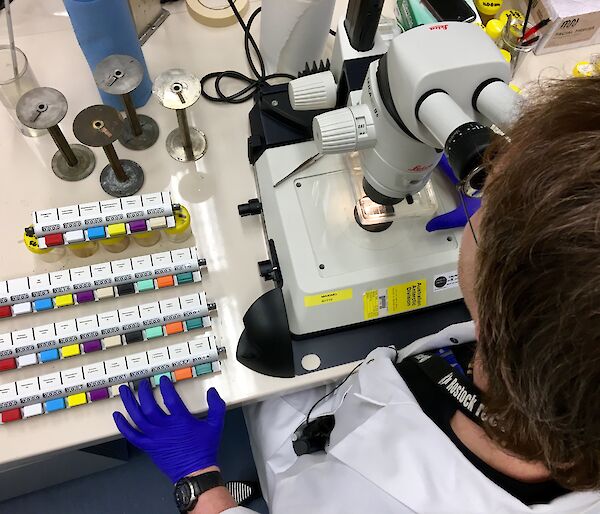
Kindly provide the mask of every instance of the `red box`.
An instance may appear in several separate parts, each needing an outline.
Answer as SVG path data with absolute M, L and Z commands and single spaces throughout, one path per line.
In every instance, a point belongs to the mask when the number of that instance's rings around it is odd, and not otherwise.
M 15 358 L 6 358 L 8 359 L 4 359 L 0 360 L 0 371 L 5 371 L 13 369 L 16 369 L 17 366 Z
M 2 422 L 4 423 L 18 420 L 22 419 L 21 409 L 17 408 L 13 409 L 2 412 Z
M 64 244 L 63 234 L 57 233 L 59 234 L 52 234 L 45 236 L 45 238 L 46 246 L 50 247 L 51 246 L 59 246 Z

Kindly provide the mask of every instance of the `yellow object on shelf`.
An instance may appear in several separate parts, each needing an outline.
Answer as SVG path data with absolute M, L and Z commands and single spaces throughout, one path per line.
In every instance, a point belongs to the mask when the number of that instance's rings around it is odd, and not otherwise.
M 500 51 L 507 62 L 510 63 L 512 58 L 511 53 L 504 49 L 500 49 Z
M 486 28 L 486 32 L 492 40 L 497 41 L 500 37 L 502 33 L 505 24 L 501 21 L 496 19 L 492 19 L 487 23 Z
M 170 241 L 178 243 L 186 241 L 192 235 L 191 230 L 191 217 L 188 210 L 185 207 L 181 206 L 174 214 L 176 224 L 174 228 L 169 228 L 164 230 L 167 237 Z
M 593 77 L 599 75 L 599 71 L 596 66 L 591 63 L 586 61 L 583 61 L 576 64 L 574 68 L 572 73 L 574 77 L 582 78 L 589 77 Z
M 524 15 L 518 10 L 514 9 L 510 9 L 502 12 L 498 18 L 503 24 L 506 24 L 508 20 L 509 15 L 513 17 L 514 19 L 518 19 L 524 21 Z
M 500 10 L 502 8 L 503 2 L 502 0 L 475 0 L 475 5 L 480 17 L 484 23 L 488 23 Z
M 25 232 L 24 237 L 24 243 L 28 250 L 34 254 L 38 255 L 42 255 L 50 253 L 53 249 L 45 249 L 39 248 L 38 240 L 36 236 L 28 236 Z
M 56 262 L 64 257 L 65 253 L 64 247 L 50 248 L 43 249 L 39 247 L 39 243 L 36 236 L 30 236 L 24 233 L 24 244 L 28 250 L 42 261 L 51 263 Z

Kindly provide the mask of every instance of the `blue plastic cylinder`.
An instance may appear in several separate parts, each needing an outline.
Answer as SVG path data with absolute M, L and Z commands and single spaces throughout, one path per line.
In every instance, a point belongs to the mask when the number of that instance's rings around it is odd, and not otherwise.
M 128 55 L 140 61 L 145 71 L 143 81 L 132 94 L 134 105 L 140 107 L 146 104 L 151 94 L 152 85 L 134 23 L 128 0 L 63 0 L 67 10 L 79 44 L 93 73 L 98 63 L 109 55 L 118 54 Z M 111 95 L 99 90 L 103 103 L 122 111 L 124 107 L 120 96 Z

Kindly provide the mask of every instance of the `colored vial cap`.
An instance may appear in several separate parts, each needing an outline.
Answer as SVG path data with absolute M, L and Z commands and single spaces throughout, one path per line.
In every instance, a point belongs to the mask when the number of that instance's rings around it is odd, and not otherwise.
M 496 14 L 501 8 L 503 4 L 503 0 L 476 0 L 475 4 L 478 11 L 483 14 L 492 16 Z
M 491 39 L 495 40 L 499 39 L 502 33 L 505 24 L 501 21 L 496 19 L 492 19 L 487 23 L 486 28 L 486 32 Z

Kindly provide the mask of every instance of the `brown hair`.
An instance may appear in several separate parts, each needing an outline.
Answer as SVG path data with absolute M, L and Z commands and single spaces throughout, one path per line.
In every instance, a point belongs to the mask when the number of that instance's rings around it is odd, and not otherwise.
M 519 120 L 507 134 L 510 140 L 499 138 L 488 151 L 490 171 L 485 187 L 477 260 L 476 294 L 479 320 L 479 354 L 490 385 L 484 396 L 489 413 L 499 421 L 497 426 L 486 425 L 487 434 L 505 449 L 528 460 L 541 461 L 561 485 L 574 490 L 600 489 L 600 78 L 559 80 L 543 85 L 526 103 Z

